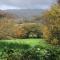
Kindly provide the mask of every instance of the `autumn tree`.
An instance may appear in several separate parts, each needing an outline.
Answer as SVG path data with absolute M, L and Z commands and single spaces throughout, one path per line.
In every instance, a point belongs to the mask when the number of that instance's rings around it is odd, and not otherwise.
M 50 31 L 49 35 L 49 39 L 47 39 L 51 42 L 53 42 L 53 40 L 56 44 L 56 40 L 58 43 L 58 40 L 60 45 L 60 6 L 58 5 L 53 5 L 51 8 L 51 9 L 44 13 L 43 17 L 42 15 L 42 19 L 43 19 L 45 23 L 43 23 L 47 26 L 49 33 Z M 48 35 L 47 34 L 47 36 L 48 36 Z
M 7 39 L 8 37 L 8 39 L 12 38 L 13 34 L 13 30 L 15 23 L 12 19 L 7 20 L 9 19 L 6 18 L 4 18 L 0 20 L 0 39 Z
M 22 25 L 23 27 L 26 32 L 25 34 L 27 38 L 31 38 L 29 37 L 35 38 L 33 37 L 40 38 L 42 35 L 41 29 L 42 25 L 41 27 L 42 24 L 38 23 L 39 24 L 35 23 L 23 23 Z

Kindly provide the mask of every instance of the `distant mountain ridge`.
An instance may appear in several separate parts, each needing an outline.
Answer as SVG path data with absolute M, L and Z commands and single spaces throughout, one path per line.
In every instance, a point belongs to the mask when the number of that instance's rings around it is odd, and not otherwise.
M 5 10 L 5 12 L 15 15 L 15 17 L 22 18 L 20 17 L 25 18 L 32 18 L 33 16 L 37 16 L 41 15 L 44 10 L 42 9 L 12 9 L 8 10 Z
M 0 10 L 0 19 L 2 16 L 2 18 L 6 17 L 4 18 L 10 18 L 8 19 L 13 18 L 14 20 L 15 16 L 14 15 L 9 13 L 10 12 L 5 12 L 4 10 Z
M 40 20 L 40 18 L 39 18 L 43 14 L 43 12 L 45 12 L 45 10 L 42 9 L 9 9 L 9 10 L 0 10 L 0 17 L 3 16 L 8 18 L 8 20 L 11 19 L 14 21 L 18 23 L 23 23 L 23 22 L 39 22 L 40 23 L 42 20 Z M 38 18 L 37 17 L 38 17 Z M 36 19 L 37 18 L 37 19 Z

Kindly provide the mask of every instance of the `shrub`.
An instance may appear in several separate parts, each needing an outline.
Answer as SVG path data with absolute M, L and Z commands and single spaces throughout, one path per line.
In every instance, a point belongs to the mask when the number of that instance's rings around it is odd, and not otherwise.
M 4 54 L 1 55 L 2 59 L 13 60 L 60 60 L 60 50 L 59 46 L 57 46 L 49 48 L 43 48 L 39 46 L 35 46 L 28 49 L 17 50 L 19 49 L 15 50 L 16 49 L 6 49 L 3 51 L 1 52 Z

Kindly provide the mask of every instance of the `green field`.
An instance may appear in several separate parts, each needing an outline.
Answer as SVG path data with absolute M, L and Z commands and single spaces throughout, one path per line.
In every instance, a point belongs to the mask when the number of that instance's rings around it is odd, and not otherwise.
M 15 49 L 13 48 L 17 47 L 15 48 L 21 48 L 17 46 L 27 45 L 32 46 L 30 47 L 37 45 L 39 45 L 43 47 L 46 47 L 51 46 L 47 43 L 46 42 L 44 39 L 16 39 L 14 40 L 0 40 L 0 46 L 1 50 L 0 48 L 1 51 L 2 47 L 4 48 L 7 47 Z
M 55 46 L 52 45 L 47 43 L 44 39 L 13 39 L 13 40 L 0 40 L 0 58 L 1 58 L 1 56 L 3 54 L 3 56 L 6 56 L 7 53 L 5 53 L 7 49 L 8 52 L 10 50 L 13 49 L 13 51 L 15 51 L 14 55 L 13 56 L 15 56 L 15 54 L 17 55 L 18 58 L 20 58 L 18 57 L 18 54 L 20 54 L 21 53 L 22 55 L 20 56 L 21 57 L 23 58 L 24 56 L 30 56 L 29 52 L 31 53 L 32 52 L 31 56 L 35 56 L 35 53 L 37 55 L 38 53 L 35 52 L 38 51 L 39 53 L 41 53 L 42 56 L 44 55 L 45 56 L 46 51 L 49 51 L 47 49 L 50 49 L 51 51 L 54 51 L 54 49 L 53 50 L 49 48 L 54 48 Z M 57 49 L 59 53 L 60 52 L 60 47 Z M 0 60 L 7 60 L 7 58 L 5 59 L 5 58 L 1 59 Z M 7 55 L 9 57 L 9 54 L 12 54 L 10 53 Z M 36 56 L 37 58 L 41 58 Z M 34 57 L 34 59 L 37 59 Z M 28 53 L 28 55 L 26 55 Z M 60 54 L 58 56 L 60 56 Z M 54 56 L 53 58 L 55 58 Z M 12 60 L 14 59 L 12 58 Z M 42 49 L 40 50 L 40 49 Z M 28 51 L 30 51 L 28 52 Z M 22 52 L 24 52 L 22 53 Z M 51 53 L 53 53 L 51 52 Z M 28 57 L 27 58 L 28 59 Z M 60 57 L 59 58 L 60 59 Z M 50 60 L 52 60 L 50 59 Z M 48 53 L 49 54 L 49 53 Z M 5 54 L 5 55 L 4 54 Z M 11 56 L 12 57 L 12 56 Z M 44 57 L 43 57 L 44 58 Z M 48 58 L 49 59 L 49 58 Z M 8 59 L 9 60 L 9 59 Z M 18 59 L 17 60 L 18 60 Z
M 49 44 L 43 39 L 15 39 L 11 40 L 0 40 L 0 50 L 1 50 L 7 47 L 8 48 L 16 49 L 14 48 L 18 49 L 16 48 L 21 49 L 19 48 L 24 49 L 24 46 L 28 47 L 26 46 L 28 46 L 32 47 L 38 45 L 44 48 L 50 47 L 53 46 Z
M 0 40 L 0 52 L 7 48 L 12 49 L 21 49 L 19 50 L 23 49 L 27 49 L 31 47 L 38 46 L 42 47 L 43 48 L 47 48 L 52 46 L 50 45 L 47 43 L 46 43 L 44 39 L 16 39 L 14 40 Z

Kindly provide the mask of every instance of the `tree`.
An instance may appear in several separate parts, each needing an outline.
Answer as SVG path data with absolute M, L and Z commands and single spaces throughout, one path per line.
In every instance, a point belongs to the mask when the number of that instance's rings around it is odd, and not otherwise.
M 31 38 L 29 37 L 36 38 L 41 38 L 42 37 L 42 33 L 41 29 L 42 25 L 41 24 L 33 23 L 24 23 L 21 25 L 25 32 L 24 35 L 26 38 Z M 21 29 L 20 28 L 20 30 L 21 30 Z
M 60 7 L 59 5 L 53 5 L 51 8 L 51 9 L 44 13 L 44 15 L 42 17 L 43 21 L 44 19 L 45 24 L 48 28 L 49 33 L 50 31 L 49 38 L 48 40 L 50 40 L 50 42 L 56 40 L 57 42 L 58 40 L 60 45 Z M 47 36 L 48 36 L 48 35 L 47 34 Z
M 6 18 L 4 18 L 0 20 L 0 39 L 7 39 L 8 37 L 8 39 L 12 38 L 14 31 L 13 31 L 15 23 L 14 21 L 10 19 L 9 20 Z

